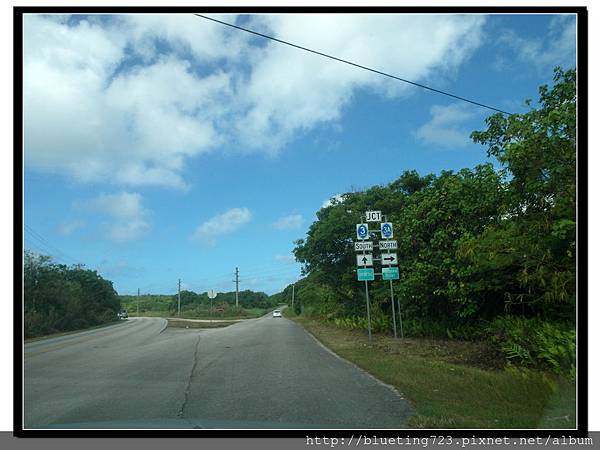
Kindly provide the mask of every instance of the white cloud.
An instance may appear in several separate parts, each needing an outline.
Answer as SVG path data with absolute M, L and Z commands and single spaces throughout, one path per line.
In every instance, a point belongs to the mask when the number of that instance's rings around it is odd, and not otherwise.
M 459 103 L 455 103 L 446 106 L 440 105 L 435 105 L 431 107 L 430 112 L 431 117 L 430 121 L 421 126 L 415 133 L 415 137 L 422 142 L 429 145 L 434 145 L 449 148 L 462 147 L 470 143 L 470 128 L 462 124 L 478 116 L 478 113 L 469 105 Z
M 137 42 L 139 27 L 126 31 L 118 24 L 103 27 L 87 21 L 71 26 L 37 16 L 27 16 L 24 62 L 25 150 L 26 162 L 37 170 L 61 173 L 85 182 L 109 181 L 117 184 L 133 186 L 154 185 L 182 188 L 188 187 L 181 176 L 185 159 L 214 149 L 222 141 L 216 129 L 224 110 L 222 105 L 231 92 L 229 75 L 217 70 L 203 77 L 194 72 L 190 62 L 176 56 L 157 56 L 146 64 L 133 66 L 126 47 Z M 128 65 L 127 70 L 116 71 L 122 65 Z
M 275 222 L 271 225 L 277 230 L 291 230 L 300 228 L 303 224 L 304 220 L 301 214 L 291 214 L 293 215 L 284 216 L 280 218 Z
M 546 36 L 540 37 L 522 37 L 512 30 L 505 30 L 498 39 L 498 43 L 511 49 L 515 52 L 518 60 L 532 65 L 542 72 L 560 65 L 567 68 L 575 66 L 576 28 L 576 23 L 574 15 L 556 15 L 551 19 Z M 499 70 L 511 66 L 508 57 L 499 56 L 496 65 Z
M 31 169 L 62 174 L 81 182 L 108 183 L 124 186 L 154 185 L 182 189 L 190 187 L 182 175 L 188 160 L 202 154 L 236 147 L 241 152 L 263 152 L 272 155 L 299 134 L 323 124 L 335 125 L 357 90 L 367 89 L 383 97 L 396 98 L 410 94 L 408 85 L 269 41 L 259 41 L 247 34 L 189 15 L 146 15 L 96 16 L 75 20 L 59 16 L 25 16 L 24 63 L 25 159 Z M 251 16 L 249 26 L 275 36 L 416 81 L 433 80 L 443 84 L 480 44 L 485 16 L 419 15 L 285 15 Z M 236 16 L 225 16 L 232 23 Z
M 75 220 L 65 221 L 58 225 L 57 230 L 58 233 L 63 236 L 69 236 L 73 234 L 77 230 L 84 226 L 84 222 L 80 220 L 76 219 Z
M 135 266 L 127 262 L 122 260 L 114 261 L 103 260 L 100 264 L 99 269 L 100 272 L 107 277 L 112 278 L 136 278 L 140 275 L 144 273 L 144 268 Z
M 86 203 L 84 208 L 107 215 L 113 220 L 109 223 L 105 224 L 106 237 L 116 242 L 124 242 L 141 238 L 149 231 L 150 227 L 147 218 L 150 212 L 142 206 L 142 196 L 138 193 L 123 192 L 113 194 L 102 194 Z
M 194 240 L 204 245 L 211 246 L 215 245 L 216 239 L 219 235 L 236 231 L 243 225 L 250 221 L 252 214 L 247 208 L 233 208 L 211 218 L 197 227 L 192 237 Z
M 338 203 L 342 203 L 344 200 L 344 195 L 342 194 L 337 194 L 326 200 L 322 203 L 321 208 L 326 208 L 330 206 L 334 205 Z
M 295 255 L 274 255 L 273 259 L 278 262 L 288 264 L 294 263 L 296 260 L 294 256 Z
M 253 17 L 252 27 L 262 29 L 276 37 L 414 81 L 443 77 L 453 73 L 481 43 L 482 27 L 485 21 L 485 16 L 417 15 L 312 15 L 267 15 Z M 237 124 L 238 131 L 247 143 L 259 148 L 280 147 L 296 134 L 323 123 L 335 122 L 340 118 L 344 107 L 350 103 L 356 90 L 367 89 L 387 97 L 406 96 L 411 88 L 405 84 L 341 63 L 275 43 L 269 43 L 257 59 L 245 89 L 246 100 L 249 106 L 248 112 Z

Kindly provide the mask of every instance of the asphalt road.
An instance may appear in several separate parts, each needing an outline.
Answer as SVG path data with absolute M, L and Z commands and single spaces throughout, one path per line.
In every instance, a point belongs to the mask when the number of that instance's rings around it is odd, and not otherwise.
M 201 330 L 166 328 L 166 320 L 157 318 L 134 318 L 115 326 L 29 343 L 24 348 L 24 428 L 361 428 L 403 428 L 412 413 L 411 406 L 394 391 L 325 349 L 297 324 L 284 318 L 274 318 L 269 315 L 222 328 Z

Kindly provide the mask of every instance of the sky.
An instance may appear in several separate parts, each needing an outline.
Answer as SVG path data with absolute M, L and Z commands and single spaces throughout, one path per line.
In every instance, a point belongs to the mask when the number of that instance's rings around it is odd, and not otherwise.
M 305 237 L 317 211 L 336 195 L 394 181 L 405 169 L 427 174 L 490 162 L 485 148 L 469 140 L 470 131 L 485 129 L 485 118 L 494 112 L 190 15 L 142 15 L 27 15 L 24 26 L 24 191 L 25 247 L 64 264 L 83 264 L 111 281 L 119 294 L 149 293 L 173 294 L 180 278 L 182 289 L 232 291 L 235 267 L 240 271 L 240 288 L 275 293 L 300 276 L 300 266 L 293 258 L 294 241 Z M 212 14 L 216 18 L 511 112 L 526 112 L 525 99 L 537 99 L 538 85 L 551 82 L 553 66 L 575 67 L 575 18 L 568 15 L 277 15 L 238 16 Z

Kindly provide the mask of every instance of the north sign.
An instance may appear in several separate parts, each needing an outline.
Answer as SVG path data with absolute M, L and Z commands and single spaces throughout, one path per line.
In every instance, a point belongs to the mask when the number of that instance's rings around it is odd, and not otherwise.
M 386 250 L 395 250 L 399 247 L 396 240 L 390 240 L 388 241 L 379 241 L 379 248 L 381 251 Z

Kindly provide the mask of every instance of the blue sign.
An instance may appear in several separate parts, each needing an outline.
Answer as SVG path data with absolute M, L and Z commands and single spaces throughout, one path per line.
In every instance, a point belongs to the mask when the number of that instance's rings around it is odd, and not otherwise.
M 357 224 L 356 226 L 357 238 L 361 240 L 367 239 L 368 237 L 368 225 L 366 224 Z
M 392 223 L 386 222 L 381 224 L 381 229 L 382 237 L 388 239 L 393 237 L 393 227 Z

